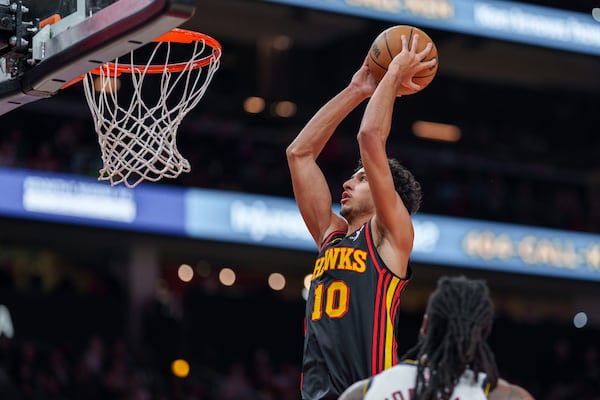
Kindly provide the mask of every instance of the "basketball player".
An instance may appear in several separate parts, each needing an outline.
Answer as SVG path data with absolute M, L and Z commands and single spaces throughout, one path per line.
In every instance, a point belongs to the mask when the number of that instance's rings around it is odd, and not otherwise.
M 389 399 L 434 400 L 482 400 L 486 399 L 501 400 L 533 400 L 532 396 L 524 389 L 499 378 L 494 357 L 486 341 L 492 329 L 493 306 L 487 285 L 482 280 L 471 280 L 461 276 L 440 278 L 437 288 L 431 295 L 423 320 L 418 344 L 407 352 L 403 362 L 373 377 L 358 382 L 350 387 L 340 396 L 339 400 L 374 400 Z
M 302 400 L 336 399 L 351 384 L 392 366 L 396 361 L 396 345 L 394 333 L 397 328 L 397 315 L 400 294 L 410 276 L 408 263 L 413 244 L 413 228 L 410 215 L 419 209 L 422 189 L 411 173 L 386 154 L 386 141 L 390 132 L 394 104 L 400 87 L 419 88 L 411 79 L 414 74 L 433 66 L 437 60 L 422 61 L 431 50 L 431 45 L 417 53 L 418 36 L 410 49 L 404 36 L 402 50 L 393 60 L 384 78 L 377 85 L 369 71 L 366 60 L 345 88 L 322 107 L 311 119 L 286 150 L 295 197 L 303 219 L 319 250 L 314 267 L 306 310 L 304 350 L 302 373 Z M 370 96 L 357 137 L 361 161 L 357 170 L 343 185 L 340 217 L 332 211 L 332 197 L 325 178 L 315 161 L 337 127 L 348 114 Z

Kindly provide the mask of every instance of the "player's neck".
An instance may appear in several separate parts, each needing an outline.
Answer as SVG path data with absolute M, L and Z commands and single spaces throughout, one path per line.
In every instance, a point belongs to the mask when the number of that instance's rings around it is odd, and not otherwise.
M 363 226 L 364 224 L 368 222 L 373 215 L 361 215 L 361 216 L 353 218 L 350 220 L 348 220 L 348 226 L 347 235 L 349 235 L 353 233 Z

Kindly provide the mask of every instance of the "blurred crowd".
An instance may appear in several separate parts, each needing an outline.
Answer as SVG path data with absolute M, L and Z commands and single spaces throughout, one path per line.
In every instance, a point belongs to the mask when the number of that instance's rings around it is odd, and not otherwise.
M 272 347 L 257 347 L 253 351 L 234 353 L 241 348 L 240 343 L 230 341 L 205 343 L 207 347 L 230 346 L 232 351 L 220 354 L 217 359 L 205 354 L 180 354 L 190 365 L 189 375 L 175 375 L 171 369 L 171 359 L 161 359 L 158 347 L 134 345 L 120 335 L 102 335 L 93 331 L 85 336 L 66 333 L 63 337 L 54 341 L 40 338 L 41 334 L 16 337 L 12 339 L 0 334 L 0 398 L 6 400 L 299 400 L 300 369 L 299 350 L 290 344 L 286 354 L 280 354 Z M 502 376 L 525 387 L 539 400 L 598 400 L 600 391 L 600 361 L 598 354 L 597 332 L 588 331 L 588 335 L 574 335 L 568 329 L 549 323 L 534 326 L 514 323 L 500 316 L 497 321 L 490 342 L 495 352 Z M 289 328 L 275 322 L 273 326 L 264 326 L 260 329 L 273 329 L 279 332 L 281 342 L 286 342 Z M 402 318 L 411 326 L 418 322 L 419 315 L 403 314 Z M 219 325 L 211 325 L 205 329 L 220 330 Z M 414 332 L 406 332 L 406 337 L 415 337 Z M 243 336 L 243 326 L 237 334 Z M 202 339 L 191 337 L 188 341 Z M 244 345 L 249 347 L 253 344 L 248 342 Z
M 305 302 L 302 298 L 288 299 L 271 291 L 223 287 L 206 291 L 203 277 L 176 296 L 176 287 L 166 287 L 168 296 L 161 292 L 146 300 L 139 315 L 141 326 L 137 335 L 132 334 L 131 323 L 130 293 L 112 271 L 82 266 L 72 270 L 67 259 L 56 258 L 63 272 L 51 274 L 47 268 L 30 268 L 7 253 L 0 254 L 0 400 L 299 400 L 302 329 Z M 529 319 L 509 315 L 497 300 L 497 313 L 489 343 L 495 354 L 502 377 L 525 387 L 539 400 L 600 400 L 600 330 L 592 325 L 577 330 L 568 322 L 549 317 Z M 401 313 L 403 330 L 399 334 L 399 354 L 414 345 L 423 311 L 406 307 Z M 187 361 L 189 368 L 173 369 L 173 362 L 178 359 Z M 40 254 L 29 254 L 31 265 L 38 264 Z M 28 254 L 20 252 L 21 259 Z
M 231 360 L 226 370 L 219 370 L 211 366 L 204 366 L 192 363 L 189 376 L 177 377 L 165 368 L 150 365 L 144 354 L 137 356 L 123 339 L 115 338 L 111 340 L 94 335 L 81 347 L 69 343 L 69 338 L 59 345 L 30 340 L 12 340 L 0 335 L 0 398 L 6 400 L 210 400 L 298 400 L 299 370 L 295 364 L 273 365 L 266 350 L 258 349 L 251 361 Z

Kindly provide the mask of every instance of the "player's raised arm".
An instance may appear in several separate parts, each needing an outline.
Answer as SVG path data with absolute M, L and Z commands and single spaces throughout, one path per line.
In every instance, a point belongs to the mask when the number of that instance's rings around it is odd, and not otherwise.
M 374 234 L 386 239 L 391 245 L 382 255 L 390 268 L 399 275 L 404 275 L 411 250 L 414 236 L 410 215 L 411 210 L 408 210 L 396 190 L 386 151 L 386 143 L 390 132 L 395 102 L 400 88 L 405 87 L 420 88 L 411 80 L 414 74 L 427 68 L 436 61 L 422 61 L 431 51 L 432 45 L 428 44 L 423 51 L 417 52 L 419 36 L 414 37 L 412 47 L 409 48 L 407 38 L 402 35 L 402 51 L 393 58 L 384 77 L 378 85 L 366 108 L 362 121 L 358 137 L 361 158 L 371 190 L 376 211 L 373 221 L 374 225 Z
M 332 201 L 331 192 L 324 175 L 316 161 L 328 141 L 338 126 L 351 111 L 372 94 L 375 86 L 374 80 L 370 75 L 365 62 L 353 77 L 349 85 L 325 104 L 311 119 L 287 148 L 286 153 L 291 176 L 294 193 L 299 209 L 307 227 L 316 243 L 320 245 L 326 235 L 335 230 L 346 230 L 346 224 L 344 220 L 332 212 Z

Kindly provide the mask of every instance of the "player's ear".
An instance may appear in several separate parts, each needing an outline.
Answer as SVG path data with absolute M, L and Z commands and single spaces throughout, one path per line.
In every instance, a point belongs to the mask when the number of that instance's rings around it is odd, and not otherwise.
M 419 333 L 421 337 L 423 337 L 427 334 L 428 324 L 428 318 L 427 314 L 424 314 L 421 326 Z

